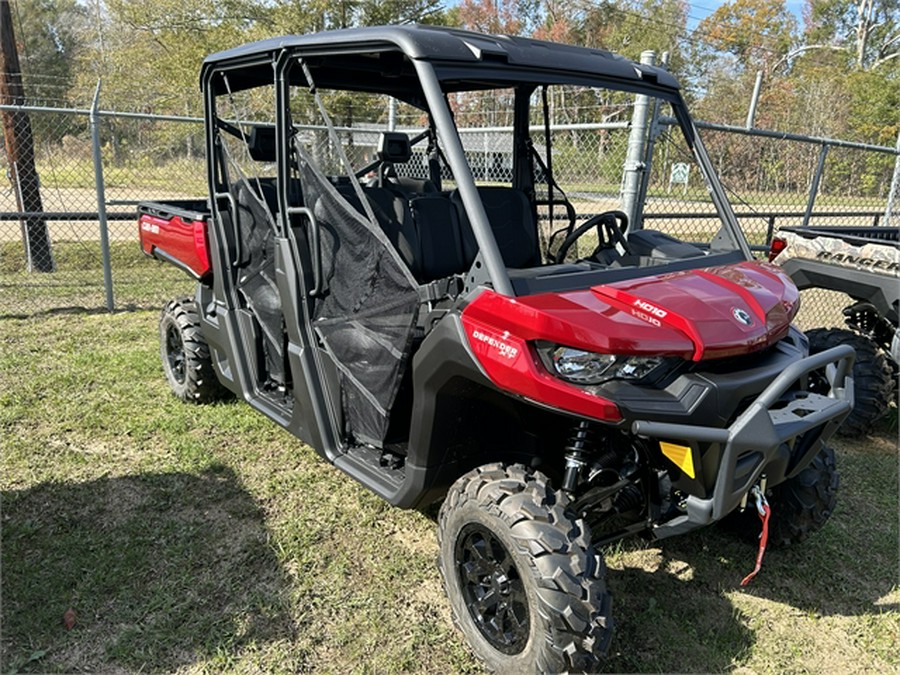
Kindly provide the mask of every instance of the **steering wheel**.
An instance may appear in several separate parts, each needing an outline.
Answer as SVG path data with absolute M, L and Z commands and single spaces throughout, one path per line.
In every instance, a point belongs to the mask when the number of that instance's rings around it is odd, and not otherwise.
M 593 216 L 572 231 L 561 244 L 555 256 L 555 261 L 558 265 L 563 262 L 569 250 L 576 241 L 591 229 L 596 227 L 598 241 L 598 245 L 589 257 L 594 257 L 605 248 L 620 245 L 626 254 L 632 254 L 624 235 L 628 225 L 628 217 L 623 211 L 613 210 Z

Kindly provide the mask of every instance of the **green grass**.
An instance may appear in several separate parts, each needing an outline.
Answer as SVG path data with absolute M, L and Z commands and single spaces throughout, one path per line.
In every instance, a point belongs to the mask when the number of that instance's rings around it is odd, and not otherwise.
M 52 273 L 30 272 L 26 270 L 24 250 L 21 242 L 0 242 L 0 317 L 28 316 L 65 309 L 94 309 L 106 307 L 101 249 L 98 241 L 59 241 L 53 243 L 53 255 L 57 270 Z M 115 241 L 109 244 L 115 308 L 159 308 L 170 297 L 193 293 L 194 284 L 188 276 L 174 267 L 151 259 L 144 255 L 137 241 Z
M 136 158 L 118 162 L 104 161 L 104 183 L 107 190 L 119 188 L 153 188 L 163 190 L 175 190 L 190 194 L 205 194 L 207 190 L 205 163 L 202 158 L 194 159 L 159 160 L 154 158 Z M 68 157 L 63 160 L 57 158 L 53 161 L 43 160 L 38 163 L 37 171 L 45 182 L 44 188 L 48 190 L 74 188 L 94 190 L 95 186 L 94 161 L 89 157 Z
M 481 671 L 452 625 L 437 573 L 433 515 L 394 509 L 319 459 L 311 450 L 239 401 L 199 407 L 180 403 L 166 389 L 159 362 L 155 311 L 110 314 L 68 313 L 33 319 L 0 319 L 0 491 L 2 498 L 2 627 L 0 667 L 1 672 L 401 672 L 448 673 Z M 870 438 L 836 444 L 842 476 L 841 504 L 824 530 L 794 550 L 768 552 L 761 574 L 745 589 L 738 582 L 752 568 L 755 551 L 713 528 L 661 543 L 625 542 L 606 550 L 617 630 L 606 669 L 613 672 L 884 672 L 900 670 L 900 590 L 898 586 L 897 459 L 896 432 L 886 427 Z M 70 631 L 61 622 L 69 607 L 78 614 Z

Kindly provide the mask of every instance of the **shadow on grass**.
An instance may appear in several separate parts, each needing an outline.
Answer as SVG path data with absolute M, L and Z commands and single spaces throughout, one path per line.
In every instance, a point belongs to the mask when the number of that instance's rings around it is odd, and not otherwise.
M 3 492 L 2 662 L 4 670 L 47 671 L 172 670 L 215 655 L 226 660 L 244 649 L 274 640 L 292 640 L 294 628 L 287 597 L 288 583 L 268 543 L 263 513 L 229 468 L 212 467 L 200 473 L 141 474 L 79 483 L 46 483 L 27 490 Z M 76 612 L 75 626 L 67 631 L 62 616 L 70 608 Z
M 159 310 L 163 306 L 156 302 L 134 303 L 116 303 L 114 309 L 110 311 L 98 301 L 98 305 L 93 307 L 83 306 L 63 306 L 26 312 L 21 311 L 4 313 L 4 310 L 0 309 L 0 320 L 5 319 L 21 320 L 30 319 L 36 319 L 59 316 L 88 316 L 118 314 L 146 310 Z
M 604 663 L 603 672 L 725 672 L 733 669 L 734 663 L 753 648 L 755 637 L 746 620 L 718 586 L 721 574 L 711 574 L 705 559 L 715 562 L 715 553 L 697 550 L 696 555 L 684 555 L 692 549 L 693 534 L 680 539 L 675 551 L 656 543 L 627 542 L 623 546 L 626 553 L 606 552 L 610 563 L 606 582 L 612 592 L 616 632 L 608 658 Z

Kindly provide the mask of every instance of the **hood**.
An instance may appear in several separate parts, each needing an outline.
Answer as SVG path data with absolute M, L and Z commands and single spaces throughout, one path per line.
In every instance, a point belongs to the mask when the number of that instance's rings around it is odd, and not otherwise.
M 595 287 L 590 290 L 602 299 L 642 320 L 658 327 L 667 326 L 675 329 L 690 339 L 693 346 L 692 359 L 719 358 L 762 349 L 784 337 L 799 307 L 799 294 L 794 284 L 783 272 L 771 266 L 748 262 L 740 264 L 648 278 Z
M 799 294 L 794 284 L 779 268 L 763 263 L 745 262 L 739 264 L 653 276 L 602 285 L 583 290 L 512 298 L 484 292 L 466 308 L 464 314 L 498 330 L 532 341 L 541 340 L 597 352 L 631 355 L 677 356 L 697 361 L 706 358 L 722 358 L 759 351 L 785 337 L 799 306 Z

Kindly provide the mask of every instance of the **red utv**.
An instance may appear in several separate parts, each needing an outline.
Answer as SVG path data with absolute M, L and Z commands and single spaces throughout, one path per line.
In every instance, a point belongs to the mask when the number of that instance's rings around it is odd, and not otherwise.
M 613 620 L 598 546 L 634 534 L 668 538 L 740 513 L 747 503 L 772 512 L 770 539 L 786 545 L 819 528 L 834 507 L 837 479 L 833 452 L 824 445 L 850 410 L 851 348 L 839 347 L 810 357 L 804 336 L 790 325 L 798 307 L 798 290 L 778 267 L 754 261 L 672 76 L 660 69 L 631 62 L 605 51 L 430 27 L 405 26 L 349 30 L 265 40 L 208 57 L 202 68 L 209 189 L 208 200 L 142 204 L 140 225 L 144 252 L 181 267 L 197 280 L 196 296 L 167 304 L 160 323 L 163 366 L 173 390 L 184 401 L 206 401 L 227 389 L 316 449 L 322 457 L 398 507 L 419 508 L 443 499 L 439 520 L 440 567 L 457 624 L 488 668 L 509 672 L 593 670 L 610 642 Z M 654 141 L 704 182 L 689 223 L 649 217 L 655 200 L 642 189 L 623 212 L 616 185 L 602 179 L 602 168 L 625 157 L 612 149 L 593 157 L 579 150 L 579 141 L 592 132 L 582 122 L 564 123 L 565 111 L 624 122 L 636 103 L 659 111 L 669 123 Z M 806 389 L 807 374 L 826 371 L 829 385 L 819 394 Z M 579 161 L 579 176 L 553 169 L 561 156 Z M 748 526 L 760 530 L 753 507 Z

